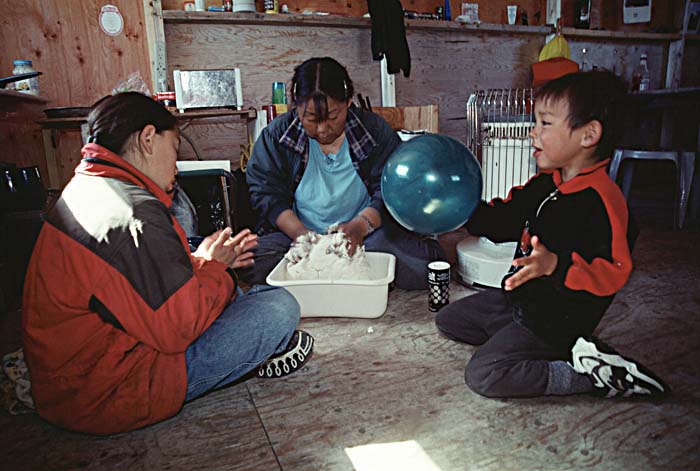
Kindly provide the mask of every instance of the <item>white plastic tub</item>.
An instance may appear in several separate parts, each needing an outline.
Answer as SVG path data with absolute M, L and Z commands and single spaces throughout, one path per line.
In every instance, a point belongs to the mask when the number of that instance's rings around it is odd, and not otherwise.
M 511 266 L 516 247 L 516 242 L 495 243 L 484 237 L 474 237 L 470 236 L 458 243 L 456 248 L 458 259 L 458 273 L 466 284 L 477 284 L 490 287 L 500 288 L 502 279 L 508 271 Z
M 268 276 L 266 281 L 269 285 L 283 287 L 293 294 L 301 306 L 301 317 L 330 317 L 375 318 L 380 317 L 386 310 L 388 298 L 388 285 L 394 280 L 395 268 L 395 256 L 391 254 L 374 252 L 367 252 L 366 256 L 370 269 L 370 280 L 332 280 L 328 279 L 302 280 L 288 280 L 287 262 L 284 258 Z

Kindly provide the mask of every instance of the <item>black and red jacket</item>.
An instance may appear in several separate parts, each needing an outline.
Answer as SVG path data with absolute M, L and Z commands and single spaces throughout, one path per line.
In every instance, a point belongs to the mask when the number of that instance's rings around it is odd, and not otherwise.
M 529 237 L 537 235 L 544 246 L 558 255 L 558 263 L 552 275 L 531 280 L 506 294 L 515 308 L 515 319 L 556 347 L 569 348 L 579 335 L 591 335 L 616 293 L 626 283 L 632 270 L 630 247 L 635 235 L 629 224 L 629 215 L 625 199 L 618 187 L 606 174 L 606 160 L 584 169 L 573 179 L 563 183 L 559 170 L 538 173 L 523 186 L 513 188 L 505 200 L 495 199 L 488 203 L 482 202 L 466 225 L 470 233 L 488 238 L 496 242 L 520 241 L 515 258 L 528 251 Z

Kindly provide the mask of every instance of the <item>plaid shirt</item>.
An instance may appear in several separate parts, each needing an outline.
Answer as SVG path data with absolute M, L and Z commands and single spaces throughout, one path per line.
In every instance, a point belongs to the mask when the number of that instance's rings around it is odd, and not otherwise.
M 355 170 L 359 172 L 359 163 L 367 158 L 372 150 L 377 144 L 375 140 L 353 111 L 353 106 L 348 111 L 346 120 L 345 133 L 348 143 L 351 159 Z M 303 164 L 297 173 L 294 177 L 295 188 L 300 182 L 308 162 L 309 148 L 309 138 L 305 131 L 298 114 L 278 141 L 283 145 L 302 155 L 303 160 Z M 368 186 L 368 182 L 364 181 L 365 185 Z
M 260 233 L 276 230 L 276 219 L 284 210 L 293 208 L 295 191 L 301 181 L 308 162 L 309 150 L 309 140 L 295 109 L 274 119 L 262 132 L 255 145 L 246 169 L 246 180 L 249 187 L 251 204 L 255 211 L 259 211 L 261 219 L 255 230 Z M 351 106 L 347 114 L 345 131 L 352 163 L 361 180 L 365 185 L 371 198 L 370 205 L 382 214 L 385 209 L 381 194 L 381 174 L 388 157 L 400 143 L 398 136 L 384 120 L 370 112 Z

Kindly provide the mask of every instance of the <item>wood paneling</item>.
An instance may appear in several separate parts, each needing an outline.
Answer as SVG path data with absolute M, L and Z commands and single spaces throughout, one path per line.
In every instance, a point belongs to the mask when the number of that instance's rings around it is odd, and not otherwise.
M 697 86 L 700 82 L 700 38 L 693 41 L 688 41 L 685 45 L 683 70 L 682 71 L 681 86 L 687 87 L 688 86 Z
M 149 60 L 147 54 L 142 2 L 130 0 L 110 0 L 110 3 L 118 7 L 124 19 L 124 30 L 119 36 L 111 37 L 102 32 L 98 23 L 98 15 L 105 2 L 96 0 L 72 0 L 68 2 L 57 0 L 29 0 L 21 2 L 4 2 L 0 36 L 5 52 L 0 58 L 0 70 L 11 71 L 13 59 L 31 59 L 36 70 L 43 72 L 40 81 L 41 95 L 49 99 L 52 107 L 71 106 L 89 106 L 99 98 L 109 93 L 118 81 L 133 72 L 139 72 L 146 82 L 150 83 Z
M 264 105 L 271 103 L 272 83 L 277 81 L 288 82 L 291 78 L 295 66 L 313 56 L 332 56 L 347 66 L 357 92 L 369 97 L 372 103 L 380 103 L 379 74 L 379 63 L 372 60 L 370 49 L 370 28 L 306 28 L 291 26 L 199 24 L 195 23 L 166 23 L 165 30 L 167 42 L 168 76 L 172 78 L 172 69 L 211 69 L 237 67 L 241 69 L 244 107 L 260 108 Z M 205 159 L 225 158 L 231 160 L 234 167 L 238 166 L 241 145 L 247 144 L 247 128 L 237 119 L 222 121 L 193 121 L 186 131 L 201 151 Z M 194 158 L 187 145 L 183 145 L 182 159 Z
M 373 107 L 372 111 L 381 116 L 396 130 L 423 131 L 427 131 L 431 133 L 439 133 L 439 106 L 432 104 L 431 105 L 415 106 L 381 107 Z
M 591 12 L 590 25 L 591 29 L 604 29 L 618 31 L 640 32 L 644 31 L 667 32 L 679 31 L 686 0 L 657 0 L 652 2 L 652 17 L 650 23 L 624 24 L 623 19 L 623 0 L 591 0 Z M 561 0 L 562 24 L 566 26 L 574 26 L 575 16 L 574 8 L 575 0 Z
M 151 82 L 145 35 L 143 6 L 141 1 L 127 0 L 111 0 L 107 2 L 95 0 L 27 0 L 20 2 L 3 2 L 0 20 L 0 41 L 4 50 L 0 58 L 0 76 L 10 75 L 13 59 L 31 59 L 35 69 L 44 73 L 39 78 L 41 95 L 50 101 L 46 107 L 89 106 L 101 97 L 109 93 L 119 80 L 137 71 L 147 83 Z M 3 129 L 1 160 L 18 163 L 43 162 L 44 151 L 37 124 L 21 135 L 14 131 L 9 137 Z M 102 32 L 98 22 L 100 8 L 109 2 L 119 8 L 124 20 L 124 30 L 119 36 L 111 37 Z M 59 165 L 72 165 L 80 148 L 79 143 L 67 149 L 68 155 L 58 151 Z
M 409 79 L 396 75 L 396 100 L 398 105 L 417 105 L 429 103 L 439 105 L 440 115 L 440 132 L 464 141 L 466 130 L 466 102 L 470 93 L 477 89 L 525 87 L 531 85 L 530 64 L 536 61 L 539 51 L 544 44 L 544 37 L 537 35 L 502 35 L 443 33 L 426 30 L 413 30 L 408 38 L 412 59 L 412 71 Z M 497 59 L 493 56 L 497 50 Z

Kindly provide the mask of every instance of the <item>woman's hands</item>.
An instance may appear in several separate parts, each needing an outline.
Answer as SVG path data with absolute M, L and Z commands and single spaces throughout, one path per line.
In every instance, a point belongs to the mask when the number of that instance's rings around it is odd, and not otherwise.
M 254 254 L 251 250 L 257 246 L 258 235 L 254 234 L 248 229 L 244 229 L 237 234 L 232 236 L 232 228 L 226 228 L 210 235 L 203 240 L 193 255 L 209 260 L 216 260 L 225 264 L 234 269 L 249 266 L 254 263 Z
M 345 234 L 350 243 L 349 254 L 353 255 L 357 247 L 362 245 L 366 237 L 377 228 L 381 225 L 381 217 L 379 213 L 372 208 L 367 208 L 351 220 L 339 225 L 337 230 L 342 230 Z
M 353 255 L 357 247 L 362 245 L 365 237 L 368 233 L 368 229 L 367 222 L 361 218 L 357 217 L 347 222 L 343 223 L 338 226 L 338 231 L 342 230 L 350 243 L 349 250 L 349 254 Z
M 533 236 L 531 240 L 532 251 L 529 256 L 519 258 L 512 261 L 512 265 L 522 267 L 516 273 L 506 279 L 503 287 L 507 291 L 513 290 L 524 283 L 534 278 L 551 275 L 556 268 L 558 261 L 558 257 L 555 253 L 548 250 L 540 241 L 538 236 Z

